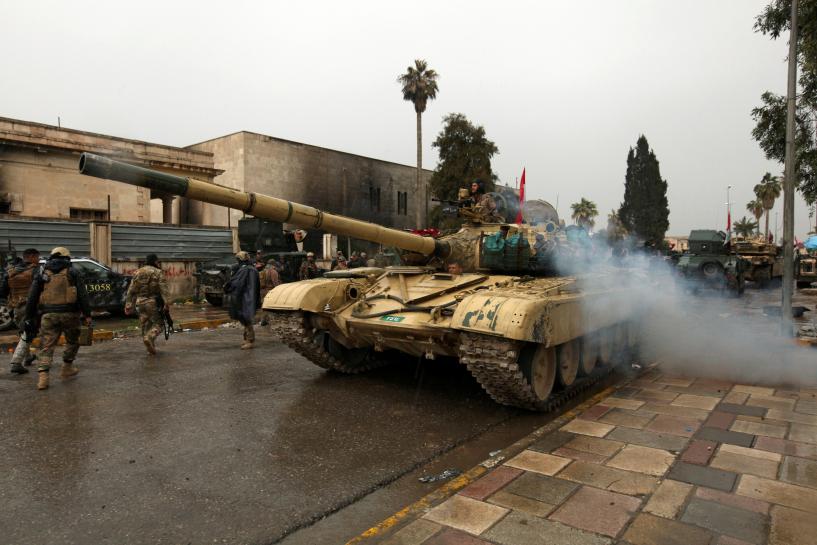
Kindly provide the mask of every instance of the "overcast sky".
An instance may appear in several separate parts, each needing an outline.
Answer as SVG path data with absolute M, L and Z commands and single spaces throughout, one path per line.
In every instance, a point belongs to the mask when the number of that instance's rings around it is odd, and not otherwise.
M 603 218 L 622 200 L 627 150 L 643 132 L 648 138 L 669 184 L 670 234 L 685 234 L 692 228 L 725 228 L 726 186 L 732 184 L 733 220 L 743 215 L 753 187 L 767 170 L 779 175 L 783 166 L 766 160 L 752 137 L 750 112 L 764 90 L 785 92 L 787 44 L 752 32 L 753 20 L 768 0 L 505 2 L 455 1 L 208 2 L 84 2 L 0 0 L 0 116 L 55 124 L 58 115 L 66 127 L 173 145 L 184 146 L 241 129 L 411 165 L 415 163 L 415 119 L 412 105 L 403 101 L 396 78 L 416 58 L 424 58 L 440 75 L 438 96 L 424 114 L 424 167 L 434 169 L 438 158 L 431 145 L 446 114 L 459 111 L 484 128 L 501 151 L 492 164 L 503 182 L 513 184 L 526 166 L 529 197 L 557 201 L 563 217 L 581 196 L 596 201 Z M 795 233 L 801 238 L 809 229 L 808 211 L 798 194 Z M 782 232 L 782 198 L 776 207 Z

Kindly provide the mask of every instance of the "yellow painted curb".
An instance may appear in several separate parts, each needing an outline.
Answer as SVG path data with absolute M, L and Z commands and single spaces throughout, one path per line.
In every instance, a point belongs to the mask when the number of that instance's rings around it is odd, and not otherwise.
M 586 401 L 558 417 L 549 423 L 502 450 L 495 459 L 489 459 L 471 469 L 394 514 L 346 543 L 346 545 L 353 545 L 381 535 L 394 527 L 408 517 L 418 515 L 470 484 L 494 467 L 522 451 L 545 435 L 561 427 L 585 410 L 594 405 L 614 392 L 616 388 L 611 386 L 598 393 Z
M 203 320 L 196 320 L 185 322 L 181 322 L 177 327 L 182 330 L 187 329 L 192 330 L 211 329 L 216 328 L 223 324 L 232 322 L 233 320 L 227 318 L 223 319 Z M 93 341 L 111 341 L 115 336 L 116 331 L 110 330 L 94 330 L 93 337 Z M 10 351 L 17 343 L 16 337 L 13 342 L 3 343 Z M 37 336 L 32 343 L 32 347 L 40 347 L 41 339 Z M 65 339 L 62 335 L 57 343 L 61 346 L 65 344 Z
M 221 319 L 203 320 L 194 320 L 186 322 L 182 322 L 177 325 L 182 330 L 186 329 L 197 330 L 208 328 L 215 328 L 226 323 L 234 321 L 226 317 Z

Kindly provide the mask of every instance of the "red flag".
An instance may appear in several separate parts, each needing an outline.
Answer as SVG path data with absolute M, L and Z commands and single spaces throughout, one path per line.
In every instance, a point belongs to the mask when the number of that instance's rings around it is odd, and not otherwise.
M 726 228 L 727 233 L 731 233 L 731 210 L 728 210 L 727 215 L 727 230 Z
M 519 209 L 514 223 L 520 224 L 524 221 L 522 213 L 522 207 L 525 201 L 525 168 L 523 168 L 523 171 L 520 184 L 520 189 L 519 200 L 520 204 Z

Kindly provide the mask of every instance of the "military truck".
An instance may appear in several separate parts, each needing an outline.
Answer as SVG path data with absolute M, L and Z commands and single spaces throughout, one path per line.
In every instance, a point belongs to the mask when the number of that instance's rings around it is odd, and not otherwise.
M 712 289 L 723 292 L 739 295 L 743 293 L 745 284 L 744 276 L 746 265 L 743 259 L 734 252 L 724 232 L 713 230 L 692 230 L 689 237 L 689 249 L 678 259 L 676 270 L 685 287 L 691 291 L 696 293 L 703 289 Z
M 783 277 L 783 255 L 782 248 L 772 243 L 768 243 L 761 238 L 745 239 L 738 238 L 733 243 L 735 253 L 743 260 L 745 267 L 743 278 L 747 281 L 752 281 L 757 287 L 764 288 L 768 287 L 772 280 Z
M 798 253 L 796 257 L 795 266 L 795 276 L 797 288 L 802 289 L 810 288 L 813 282 L 817 282 L 817 253 L 813 252 L 807 253 Z
M 298 271 L 307 251 L 314 251 L 317 237 L 307 237 L 303 243 L 303 251 L 299 251 L 294 234 L 285 232 L 282 223 L 249 216 L 238 221 L 238 236 L 240 249 L 247 252 L 254 258 L 257 251 L 261 250 L 264 261 L 274 258 L 282 264 L 281 279 L 284 283 L 297 280 Z M 220 306 L 227 302 L 222 288 L 230 278 L 237 265 L 233 253 L 209 261 L 196 263 L 196 270 L 198 297 L 204 297 L 211 305 Z

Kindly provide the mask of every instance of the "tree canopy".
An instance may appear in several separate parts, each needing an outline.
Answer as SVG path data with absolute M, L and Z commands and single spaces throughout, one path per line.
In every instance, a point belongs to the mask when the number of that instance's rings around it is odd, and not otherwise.
M 412 102 L 417 113 L 423 113 L 426 109 L 427 102 L 436 98 L 438 87 L 437 80 L 439 76 L 435 70 L 429 69 L 426 60 L 416 59 L 414 66 L 408 66 L 406 73 L 399 76 L 397 80 L 401 85 L 404 100 Z
M 572 218 L 578 226 L 588 228 L 592 228 L 595 224 L 595 217 L 599 214 L 595 203 L 585 198 L 581 198 L 580 201 L 571 205 L 572 213 Z
M 797 174 L 796 185 L 808 203 L 813 204 L 817 198 L 817 154 L 813 132 L 815 127 L 817 106 L 817 0 L 800 0 L 798 14 L 798 57 L 799 91 L 795 125 L 795 166 Z M 756 124 L 752 134 L 768 159 L 784 163 L 785 152 L 786 97 L 766 91 L 761 96 L 761 105 L 753 109 L 751 114 Z M 775 39 L 788 34 L 790 26 L 791 0 L 774 0 L 767 5 L 755 21 L 754 30 Z
M 493 191 L 497 177 L 493 172 L 491 166 L 491 158 L 499 152 L 497 146 L 487 138 L 483 127 L 472 124 L 462 113 L 451 113 L 444 118 L 444 126 L 431 146 L 438 149 L 439 161 L 430 181 L 433 197 L 444 200 L 453 200 L 457 198 L 458 188 L 468 187 L 474 179 L 481 179 L 485 184 L 486 192 Z
M 635 148 L 630 148 L 627 158 L 624 199 L 618 212 L 618 216 L 622 224 L 628 231 L 648 243 L 657 247 L 661 244 L 669 224 L 668 220 L 669 212 L 667 196 L 667 181 L 661 178 L 659 163 L 645 136 L 640 135 Z
M 745 238 L 749 238 L 758 226 L 758 221 L 753 221 L 745 216 L 744 216 L 739 220 L 735 221 L 733 226 L 736 234 Z

